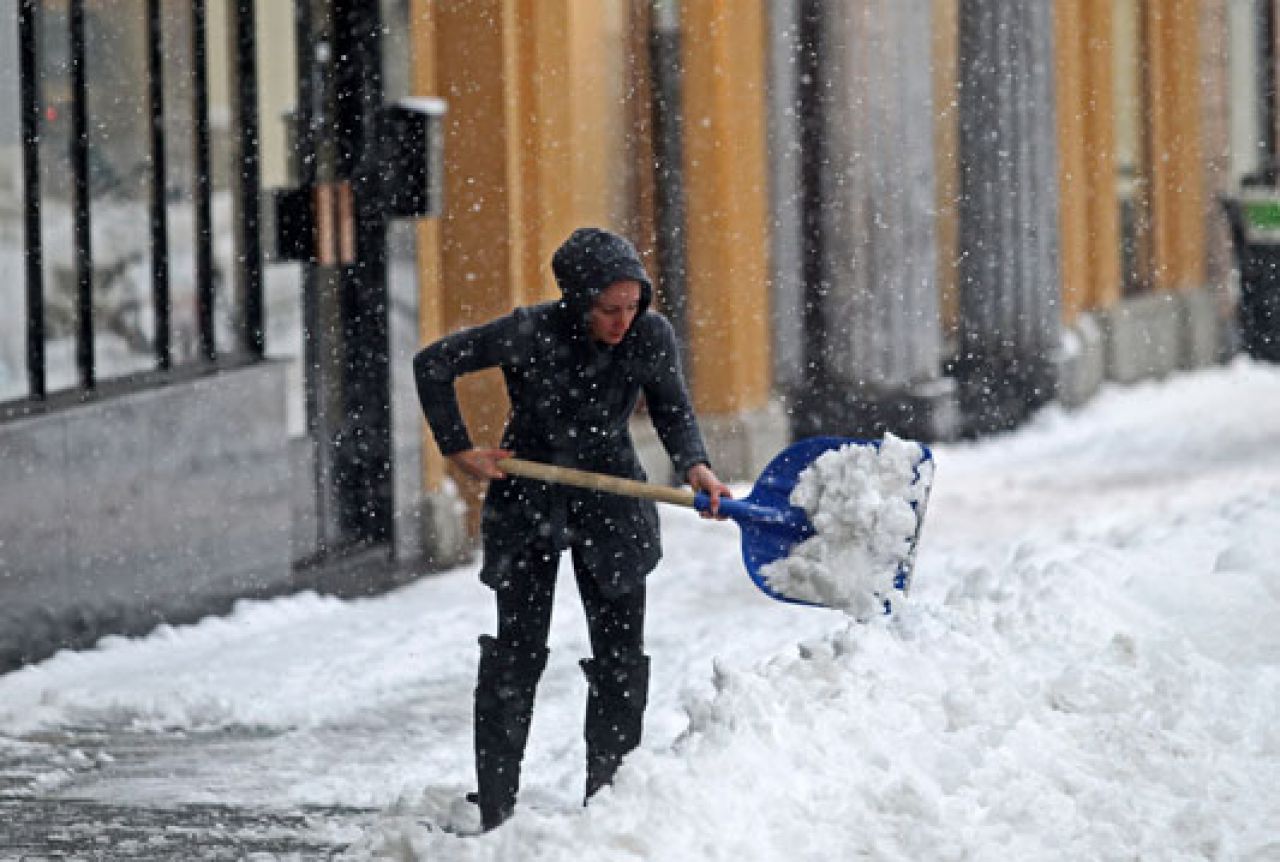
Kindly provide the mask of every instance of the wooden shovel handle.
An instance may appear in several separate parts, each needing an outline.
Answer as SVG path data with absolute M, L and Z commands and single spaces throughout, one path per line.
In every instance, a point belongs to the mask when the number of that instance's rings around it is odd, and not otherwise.
M 505 458 L 497 462 L 498 468 L 511 475 L 552 483 L 569 485 L 582 488 L 689 507 L 694 507 L 695 492 L 690 489 L 669 487 L 566 467 L 553 465 L 516 458 Z

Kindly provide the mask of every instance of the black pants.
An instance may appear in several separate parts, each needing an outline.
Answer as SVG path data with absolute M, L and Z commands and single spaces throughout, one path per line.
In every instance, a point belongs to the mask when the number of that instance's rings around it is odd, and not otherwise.
M 549 636 L 560 553 L 536 545 L 515 561 L 507 577 L 496 589 L 498 616 L 498 641 L 513 649 L 546 647 Z M 574 548 L 572 556 L 576 579 L 586 618 L 593 657 L 602 660 L 642 654 L 646 594 L 643 582 L 628 592 L 616 597 L 605 597 Z
M 497 587 L 498 638 L 481 637 L 481 658 L 476 687 L 475 722 L 478 795 L 484 829 L 492 829 L 512 814 L 518 790 L 521 767 L 538 681 L 545 666 L 560 553 L 537 545 L 519 556 Z M 587 621 L 593 658 L 581 661 L 589 686 L 584 732 L 587 749 L 586 798 L 610 782 L 622 758 L 640 743 L 648 690 L 649 660 L 642 651 L 646 592 L 643 583 L 621 596 L 605 596 L 575 549 L 573 556 L 574 570 Z

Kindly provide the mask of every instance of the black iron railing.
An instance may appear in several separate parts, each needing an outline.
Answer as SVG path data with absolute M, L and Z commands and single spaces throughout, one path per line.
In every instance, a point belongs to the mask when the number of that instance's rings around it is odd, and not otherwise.
M 264 355 L 263 262 L 260 222 L 260 170 L 255 52 L 255 0 L 236 0 L 231 4 L 230 41 L 226 46 L 232 104 L 230 193 L 234 198 L 232 232 L 236 246 L 233 263 L 235 342 L 221 349 L 216 339 L 215 306 L 218 278 L 214 262 L 213 177 L 208 76 L 207 7 L 205 0 L 190 3 L 189 44 L 164 39 L 164 0 L 146 0 L 140 27 L 146 42 L 145 87 L 146 163 L 141 174 L 151 181 L 147 198 L 150 271 L 151 370 L 134 376 L 151 386 L 174 368 L 171 278 L 173 237 L 169 222 L 169 168 L 166 158 L 166 123 L 190 122 L 192 177 L 190 196 L 194 224 L 192 242 L 196 343 L 194 362 L 212 368 L 221 363 L 260 359 Z M 17 0 L 18 67 L 22 171 L 23 270 L 26 283 L 26 394 L 15 402 L 27 411 L 49 400 L 49 328 L 46 323 L 45 279 L 51 236 L 42 231 L 42 205 L 50 190 L 41 188 L 42 149 L 49 154 L 50 140 L 42 141 L 48 69 L 41 64 L 44 5 L 40 0 Z M 89 94 L 94 85 L 86 59 L 87 16 L 84 0 L 68 0 L 65 10 L 70 125 L 66 154 L 70 177 L 71 249 L 55 249 L 72 262 L 74 273 L 73 326 L 75 369 L 73 390 L 84 396 L 97 392 L 102 371 L 96 366 L 95 325 L 94 212 L 91 170 L 95 157 Z M 186 118 L 165 110 L 165 59 L 185 50 L 189 53 L 190 116 Z M 110 14 L 128 14 L 133 7 L 123 7 Z
M 194 139 L 193 151 L 195 178 L 193 186 L 195 237 L 196 308 L 199 355 L 211 363 L 217 356 L 214 327 L 214 276 L 212 234 L 212 175 L 209 138 L 207 71 L 206 0 L 194 0 L 192 7 L 192 59 L 193 77 L 192 116 Z
M 37 70 L 38 0 L 20 0 L 18 7 L 19 92 L 23 182 L 25 201 L 24 220 L 27 327 L 27 372 L 29 397 L 42 400 L 46 394 L 45 341 L 43 292 L 43 257 L 40 202 L 39 143 L 41 114 Z
M 171 324 L 171 303 L 169 287 L 169 262 L 167 208 L 163 177 L 167 176 L 164 138 L 163 35 L 160 0 L 146 0 L 147 33 L 148 115 L 150 153 L 154 179 L 151 185 L 150 212 L 150 237 L 152 253 L 152 297 L 155 319 L 155 353 L 159 370 L 169 370 L 172 365 L 170 330 Z

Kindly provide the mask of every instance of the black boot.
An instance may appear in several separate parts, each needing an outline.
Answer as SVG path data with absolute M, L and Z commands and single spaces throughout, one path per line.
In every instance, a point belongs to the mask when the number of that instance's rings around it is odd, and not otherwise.
M 546 648 L 526 648 L 515 649 L 487 635 L 480 638 L 481 654 L 475 692 L 474 732 L 478 789 L 476 800 L 480 808 L 483 828 L 486 832 L 499 825 L 513 814 L 519 784 L 520 770 L 531 719 L 536 688 L 548 656 Z
M 641 741 L 644 711 L 646 707 L 649 681 L 649 656 L 634 654 L 580 662 L 589 684 L 584 734 L 587 747 L 587 773 L 585 798 L 589 800 L 597 791 L 611 782 L 623 757 L 638 746 Z

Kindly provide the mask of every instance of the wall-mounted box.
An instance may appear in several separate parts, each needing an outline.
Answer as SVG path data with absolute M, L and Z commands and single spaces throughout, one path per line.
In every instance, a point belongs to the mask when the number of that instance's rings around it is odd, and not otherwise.
M 381 181 L 385 211 L 391 217 L 440 216 L 443 206 L 444 145 L 443 119 L 447 109 L 444 100 L 432 98 L 409 98 L 384 106 L 380 114 Z

